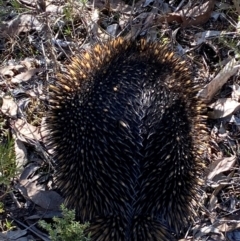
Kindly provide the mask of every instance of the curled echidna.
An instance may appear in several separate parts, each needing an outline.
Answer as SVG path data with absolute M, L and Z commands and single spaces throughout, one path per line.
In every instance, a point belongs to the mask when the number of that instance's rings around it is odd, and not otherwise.
M 49 142 L 55 151 L 53 157 L 56 163 L 56 178 L 58 186 L 65 198 L 68 207 L 75 208 L 78 220 L 90 222 L 91 240 L 106 241 L 155 241 L 175 240 L 173 234 L 178 234 L 188 224 L 189 218 L 195 215 L 194 210 L 197 205 L 200 180 L 199 176 L 203 162 L 200 157 L 205 143 L 203 138 L 205 126 L 203 113 L 205 109 L 204 104 L 196 98 L 197 89 L 193 82 L 186 63 L 175 56 L 168 48 L 156 43 L 151 43 L 144 40 L 137 42 L 119 38 L 101 45 L 97 45 L 88 52 L 73 58 L 66 71 L 58 75 L 58 80 L 55 86 L 50 86 L 50 110 L 47 117 L 47 122 L 50 133 Z

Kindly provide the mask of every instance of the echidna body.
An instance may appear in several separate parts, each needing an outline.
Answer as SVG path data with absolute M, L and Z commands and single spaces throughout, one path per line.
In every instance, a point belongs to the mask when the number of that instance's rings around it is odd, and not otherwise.
M 151 43 L 144 40 L 137 42 L 119 38 L 100 45 L 96 45 L 91 51 L 73 58 L 66 71 L 59 75 L 56 85 L 50 87 L 50 110 L 47 117 L 47 122 L 50 133 L 49 141 L 54 150 L 53 156 L 56 163 L 56 177 L 57 183 L 65 198 L 67 205 L 71 208 L 75 208 L 78 220 L 90 222 L 91 240 L 103 241 L 107 240 L 118 241 L 158 241 L 175 240 L 172 234 L 178 234 L 187 225 L 189 218 L 194 216 L 194 210 L 197 201 L 202 163 L 200 156 L 204 147 L 203 135 L 205 130 L 203 111 L 206 107 L 196 97 L 197 90 L 193 83 L 190 72 L 185 63 L 175 56 L 168 48 L 156 43 Z

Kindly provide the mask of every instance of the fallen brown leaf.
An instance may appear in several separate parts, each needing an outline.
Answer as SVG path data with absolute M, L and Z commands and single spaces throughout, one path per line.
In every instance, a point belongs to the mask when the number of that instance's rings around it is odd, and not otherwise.
M 228 116 L 236 111 L 240 108 L 240 103 L 237 101 L 230 98 L 221 98 L 223 99 L 218 99 L 217 101 L 210 105 L 209 106 L 212 110 L 208 112 L 208 117 L 212 119 L 217 119 L 222 118 Z
M 211 180 L 217 175 L 223 172 L 228 171 L 233 167 L 236 161 L 236 156 L 234 155 L 230 157 L 224 157 L 226 158 L 219 159 L 210 164 L 208 169 L 209 171 L 208 175 L 207 176 L 208 179 Z
M 39 127 L 36 127 L 32 125 L 21 119 L 19 119 L 13 123 L 13 126 L 15 130 L 18 135 L 18 138 L 22 140 L 23 141 L 30 140 L 39 141 L 41 140 L 40 129 Z
M 207 103 L 211 101 L 213 97 L 221 88 L 227 81 L 229 78 L 235 74 L 236 74 L 240 67 L 240 61 L 239 61 L 234 58 L 230 60 L 224 67 L 214 78 L 210 83 L 206 85 L 202 91 L 201 90 L 200 95 Z
M 22 73 L 19 74 L 13 77 L 11 81 L 13 83 L 19 83 L 24 82 L 29 80 L 37 73 L 43 70 L 42 68 L 34 68 L 36 69 L 31 69 Z
M 1 109 L 2 113 L 10 117 L 16 118 L 17 117 L 17 113 L 18 107 L 14 100 L 11 96 L 4 96 L 3 99 L 3 103 Z
M 6 25 L 1 25 L 0 31 L 1 29 L 1 35 L 3 35 L 5 37 L 11 37 L 19 35 L 22 32 L 28 32 L 32 30 L 40 31 L 42 28 L 42 24 L 38 21 L 36 17 L 30 14 L 24 14 L 20 15 L 15 18 Z
M 211 15 L 215 2 L 215 0 L 209 0 L 204 3 L 204 4 L 196 6 L 191 9 L 186 9 L 178 11 L 180 12 L 170 13 L 164 16 L 159 17 L 159 19 L 158 19 L 161 23 L 164 22 L 170 23 L 175 22 L 181 23 L 182 27 L 186 27 L 198 25 L 207 22 Z

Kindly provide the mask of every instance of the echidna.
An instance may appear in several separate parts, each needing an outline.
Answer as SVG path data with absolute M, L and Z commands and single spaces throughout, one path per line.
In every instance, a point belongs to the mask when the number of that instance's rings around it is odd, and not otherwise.
M 68 207 L 76 209 L 77 219 L 82 222 L 89 221 L 90 226 L 87 232 L 91 232 L 91 240 L 106 241 L 158 241 L 175 240 L 174 235 L 179 234 L 188 223 L 190 218 L 195 215 L 194 210 L 197 205 L 201 171 L 203 162 L 201 156 L 204 146 L 205 123 L 203 114 L 206 106 L 196 97 L 197 91 L 186 63 L 179 58 L 165 46 L 154 42 L 126 40 L 118 38 L 103 44 L 98 44 L 87 53 L 74 57 L 66 71 L 58 75 L 58 80 L 55 86 L 50 86 L 50 110 L 47 116 L 47 122 L 50 133 L 49 142 L 54 151 L 53 157 L 56 163 L 56 178 L 58 186 L 65 198 Z

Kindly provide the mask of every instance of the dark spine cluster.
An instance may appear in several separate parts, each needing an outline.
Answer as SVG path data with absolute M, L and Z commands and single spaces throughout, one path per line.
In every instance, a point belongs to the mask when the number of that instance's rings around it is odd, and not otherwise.
M 57 85 L 50 86 L 50 110 L 47 117 L 47 123 L 50 131 L 49 144 L 53 148 L 57 183 L 65 198 L 68 207 L 75 208 L 78 220 L 90 222 L 91 240 L 103 241 L 107 240 L 122 241 L 159 241 L 174 240 L 173 234 L 179 234 L 188 223 L 190 218 L 194 217 L 199 195 L 200 176 L 202 171 L 203 163 L 201 156 L 206 144 L 205 131 L 205 118 L 203 114 L 205 106 L 196 96 L 198 88 L 194 84 L 186 63 L 175 56 L 168 48 L 157 43 L 151 43 L 144 40 L 137 42 L 120 38 L 101 45 L 97 45 L 88 52 L 73 58 L 71 63 L 63 73 L 58 75 Z

